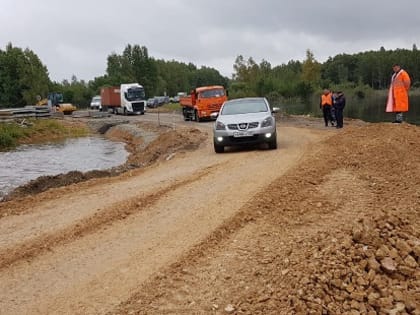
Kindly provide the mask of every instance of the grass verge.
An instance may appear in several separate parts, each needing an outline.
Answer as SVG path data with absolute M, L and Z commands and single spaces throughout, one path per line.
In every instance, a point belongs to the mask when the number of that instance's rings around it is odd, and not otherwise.
M 180 103 L 167 103 L 169 104 L 165 104 L 156 108 L 148 108 L 147 111 L 150 112 L 181 112 L 182 110 L 182 106 L 181 108 Z

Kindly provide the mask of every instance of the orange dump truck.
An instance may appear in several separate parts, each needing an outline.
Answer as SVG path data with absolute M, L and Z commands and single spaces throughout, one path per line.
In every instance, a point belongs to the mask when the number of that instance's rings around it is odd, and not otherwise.
M 210 86 L 198 87 L 191 91 L 190 95 L 186 96 L 180 98 L 179 102 L 182 107 L 182 112 L 185 120 L 189 120 L 200 121 L 206 119 L 212 119 L 216 118 L 219 111 L 222 105 L 227 99 L 227 95 L 226 91 L 223 86 L 213 85 L 215 86 Z

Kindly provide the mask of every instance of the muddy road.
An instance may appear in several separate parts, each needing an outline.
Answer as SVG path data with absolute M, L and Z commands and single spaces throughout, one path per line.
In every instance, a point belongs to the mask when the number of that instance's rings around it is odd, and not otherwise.
M 138 143 L 138 147 L 152 155 L 141 168 L 133 168 L 117 176 L 93 179 L 5 202 L 0 205 L 0 314 L 295 314 L 328 311 L 332 314 L 348 311 L 363 313 L 399 308 L 410 314 L 416 314 L 419 282 L 419 232 L 415 227 L 419 220 L 419 163 L 418 126 L 368 125 L 349 122 L 344 130 L 322 129 L 316 120 L 291 118 L 278 124 L 278 150 L 251 149 L 230 151 L 224 154 L 214 154 L 211 137 L 211 123 L 183 123 L 170 114 L 159 118 L 172 129 L 148 143 Z M 405 265 L 402 276 L 390 278 L 380 261 L 390 254 L 399 266 Z M 194 135 L 197 145 L 175 150 L 173 133 Z M 375 259 L 379 264 L 373 276 L 363 260 Z M 369 297 L 377 291 L 396 298 L 382 300 L 380 294 L 372 304 Z M 386 246 L 391 254 L 384 253 L 375 258 L 376 249 Z M 411 169 L 395 164 L 403 156 Z M 402 239 L 407 246 L 394 246 Z M 398 144 L 403 134 L 405 147 Z M 153 119 L 157 116 L 145 115 L 144 119 Z M 393 170 L 385 166 L 388 162 L 393 164 Z M 391 148 L 393 155 L 384 158 Z

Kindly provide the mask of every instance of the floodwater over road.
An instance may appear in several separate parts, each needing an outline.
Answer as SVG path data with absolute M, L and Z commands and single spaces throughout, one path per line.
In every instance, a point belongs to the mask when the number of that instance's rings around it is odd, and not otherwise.
M 123 164 L 126 160 L 128 156 L 128 152 L 124 148 L 124 143 L 110 141 L 103 138 L 95 137 L 86 137 L 82 138 L 69 139 L 64 142 L 41 145 L 22 145 L 13 151 L 7 152 L 0 152 L 0 200 L 9 192 L 15 188 L 41 176 L 62 174 L 71 171 L 79 171 L 84 172 L 92 170 L 99 170 L 108 169 Z

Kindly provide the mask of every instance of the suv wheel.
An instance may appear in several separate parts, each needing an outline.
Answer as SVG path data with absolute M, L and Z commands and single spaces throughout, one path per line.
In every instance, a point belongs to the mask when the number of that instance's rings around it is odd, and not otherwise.
M 277 149 L 277 140 L 275 136 L 274 139 L 270 142 L 268 144 L 269 149 L 272 150 Z
M 218 145 L 214 143 L 214 149 L 216 153 L 223 153 L 224 151 L 224 146 Z

